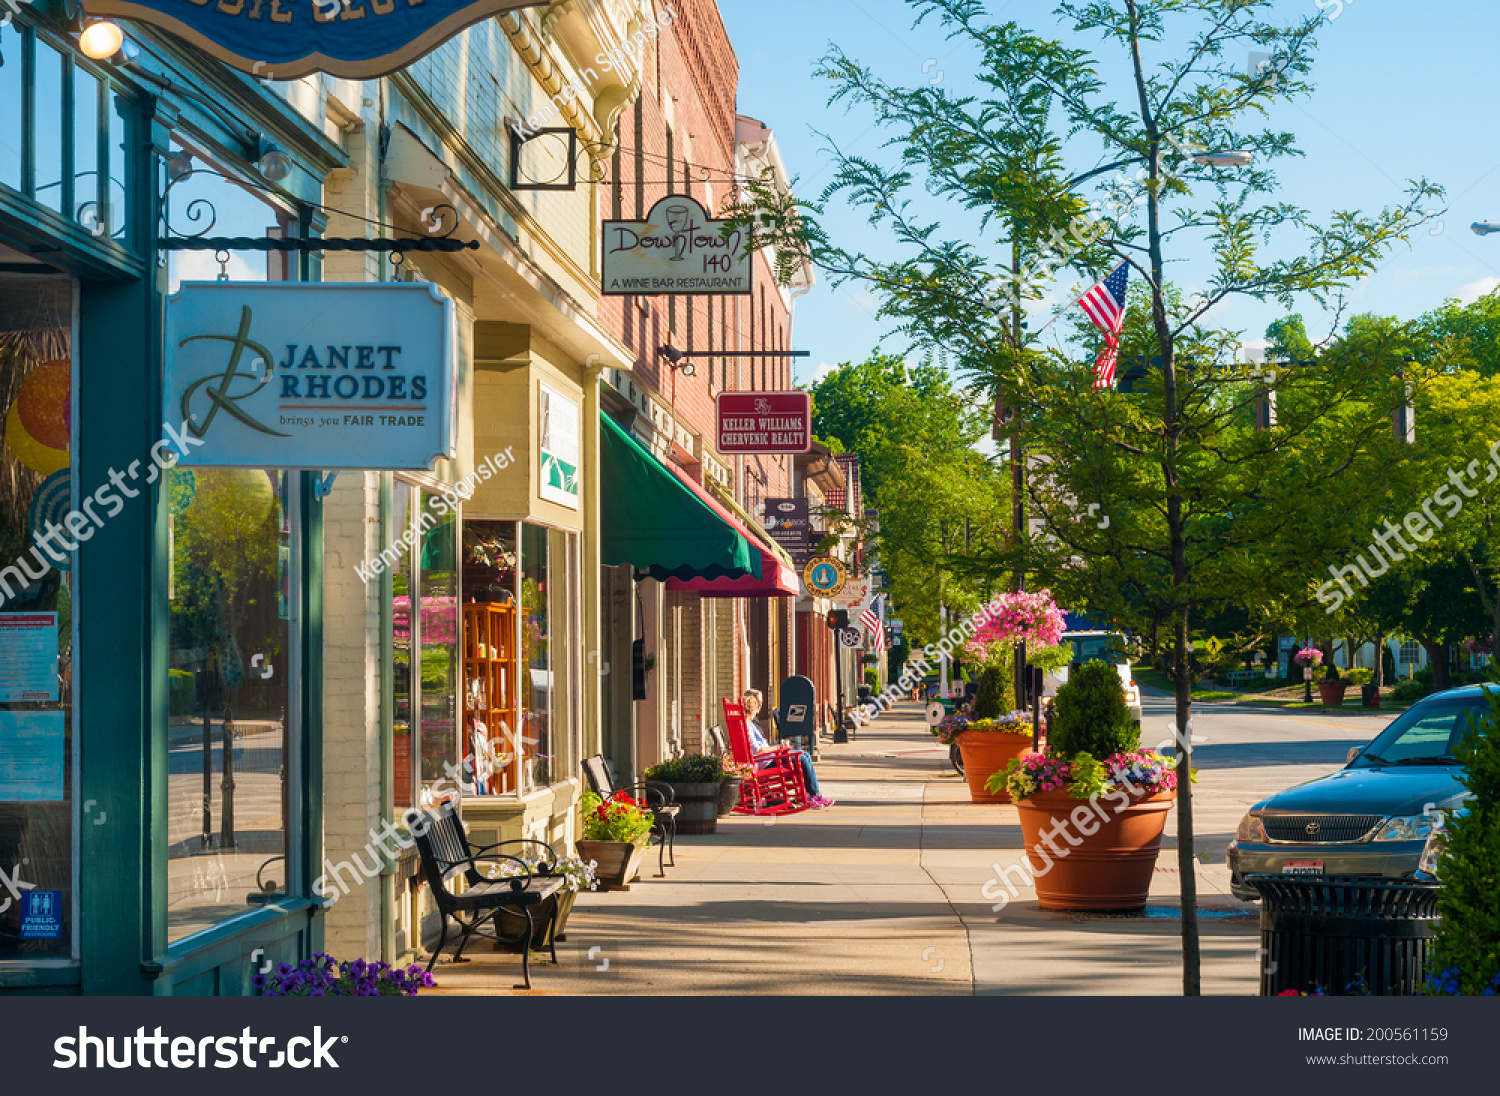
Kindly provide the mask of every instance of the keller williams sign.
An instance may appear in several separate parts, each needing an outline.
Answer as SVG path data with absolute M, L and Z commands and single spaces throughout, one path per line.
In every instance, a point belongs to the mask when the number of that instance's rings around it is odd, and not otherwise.
M 802 391 L 785 392 L 750 392 L 720 393 L 717 398 L 717 450 L 724 455 L 804 454 L 811 450 L 811 403 L 809 394 Z
M 233 68 L 266 79 L 289 80 L 320 71 L 353 80 L 386 76 L 437 48 L 464 29 L 487 18 L 523 8 L 542 6 L 545 0 L 179 0 L 83 0 L 88 15 L 125 18 L 168 30 Z

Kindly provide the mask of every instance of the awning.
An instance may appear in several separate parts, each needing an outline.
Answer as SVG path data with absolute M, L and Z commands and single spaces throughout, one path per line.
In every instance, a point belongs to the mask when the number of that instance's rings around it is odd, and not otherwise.
M 601 414 L 601 519 L 602 563 L 607 566 L 629 565 L 657 580 L 761 580 L 763 556 L 741 526 L 661 462 L 609 417 Z
M 766 534 L 755 529 L 753 519 L 743 520 L 720 500 L 676 468 L 669 468 L 673 475 L 727 522 L 738 529 L 750 540 L 761 559 L 761 574 L 757 576 L 675 579 L 667 583 L 668 589 L 694 591 L 705 597 L 763 597 L 798 596 L 801 592 L 797 574 L 784 550 L 774 544 Z M 742 514 L 737 505 L 734 510 Z

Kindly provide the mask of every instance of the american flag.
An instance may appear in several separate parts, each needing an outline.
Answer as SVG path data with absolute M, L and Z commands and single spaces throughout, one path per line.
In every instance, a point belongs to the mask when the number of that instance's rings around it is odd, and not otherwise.
M 1122 330 L 1126 303 L 1126 292 L 1129 270 L 1128 261 L 1122 261 L 1105 279 L 1090 290 L 1078 302 L 1093 323 L 1105 333 L 1106 342 L 1097 359 L 1095 388 L 1113 387 L 1118 356 L 1119 334 Z
M 884 625 L 877 611 L 877 603 L 873 602 L 860 615 L 860 622 L 872 637 L 874 649 L 883 652 L 886 648 Z

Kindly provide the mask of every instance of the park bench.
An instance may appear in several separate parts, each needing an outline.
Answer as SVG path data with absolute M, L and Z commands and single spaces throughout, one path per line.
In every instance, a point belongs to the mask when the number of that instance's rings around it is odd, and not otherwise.
M 675 840 L 678 816 L 681 808 L 675 801 L 675 794 L 670 784 L 651 781 L 642 782 L 623 788 L 615 788 L 606 763 L 601 754 L 584 761 L 585 775 L 595 795 L 606 801 L 622 794 L 644 803 L 653 818 L 652 834 L 658 838 L 659 860 L 659 877 L 665 877 L 665 856 L 670 852 L 671 866 L 675 867 Z
M 501 943 L 521 945 L 524 988 L 532 988 L 529 970 L 530 947 L 535 933 L 534 911 L 541 912 L 547 903 L 554 904 L 565 879 L 549 870 L 559 860 L 550 846 L 538 841 L 511 841 L 483 847 L 471 846 L 452 800 L 421 814 L 411 828 L 426 877 L 442 919 L 441 937 L 425 968 L 430 972 L 447 942 L 450 919 L 461 930 L 453 963 L 463 963 L 463 951 L 471 935 L 487 935 Z M 522 875 L 488 880 L 480 871 L 480 862 L 512 861 L 521 866 Z M 516 936 L 502 936 L 499 930 L 499 912 L 504 908 L 525 921 L 525 929 Z M 532 846 L 547 853 L 537 866 L 530 867 L 523 858 L 495 851 L 511 846 Z M 467 885 L 461 892 L 452 888 L 453 881 L 462 878 Z M 493 924 L 490 934 L 480 932 L 486 920 Z M 554 941 L 551 945 L 553 963 L 558 962 Z

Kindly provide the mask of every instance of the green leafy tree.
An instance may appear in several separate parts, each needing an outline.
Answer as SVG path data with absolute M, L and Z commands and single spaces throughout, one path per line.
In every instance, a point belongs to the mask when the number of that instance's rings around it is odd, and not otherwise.
M 1281 199 L 1271 164 L 1297 152 L 1293 134 L 1256 127 L 1275 103 L 1306 97 L 1320 15 L 1274 23 L 1271 0 L 1127 0 L 1059 3 L 1055 22 L 1099 46 L 1084 50 L 992 17 L 982 0 L 908 0 L 920 19 L 931 17 L 977 56 L 973 95 L 938 86 L 892 86 L 835 48 L 822 65 L 835 96 L 870 109 L 901 151 L 898 166 L 834 151 L 836 176 L 824 198 L 840 195 L 866 210 L 883 246 L 877 255 L 838 246 L 820 227 L 817 207 L 801 207 L 763 187 L 747 187 L 740 222 L 791 265 L 810 258 L 835 278 L 865 281 L 906 333 L 1006 398 L 1012 430 L 1032 452 L 1026 495 L 1042 536 L 1017 535 L 995 570 L 1038 572 L 1073 607 L 1096 606 L 1168 630 L 1178 727 L 1187 728 L 1191 712 L 1190 637 L 1195 613 L 1237 599 L 1280 611 L 1309 601 L 1308 560 L 1352 537 L 1342 509 L 1324 504 L 1336 485 L 1360 485 L 1393 462 L 1380 448 L 1398 393 L 1398 356 L 1367 338 L 1351 347 L 1329 347 L 1310 365 L 1249 366 L 1236 363 L 1237 336 L 1206 326 L 1213 308 L 1236 297 L 1276 301 L 1289 309 L 1303 296 L 1322 304 L 1373 270 L 1389 249 L 1424 221 L 1440 190 L 1416 181 L 1397 204 L 1374 215 L 1338 210 L 1323 223 Z M 1017 301 L 1039 294 L 1062 268 L 1096 280 L 1121 261 L 1129 262 L 1138 295 L 1121 338 L 1120 360 L 1146 363 L 1140 395 L 1095 390 L 1089 366 L 1103 342 L 1097 332 L 1079 330 L 1072 349 L 1046 349 L 1024 334 Z M 1200 993 L 1190 752 L 1181 750 L 1177 785 L 1185 994 Z M 1178 298 L 1166 280 L 1168 264 L 1195 253 L 1209 257 L 1213 268 L 1201 293 Z M 944 238 L 945 220 L 923 218 L 909 196 L 918 188 L 949 205 L 961 230 Z M 1221 173 L 1194 160 L 1199 151 L 1248 150 L 1255 163 Z M 1276 392 L 1278 421 L 1273 430 L 1255 430 L 1253 414 L 1267 387 Z M 1101 165 L 1068 179 L 1064 143 Z M 1268 52 L 1271 63 L 1249 76 L 1242 65 L 1247 49 Z M 1074 188 L 1093 179 L 1098 192 L 1086 215 Z

